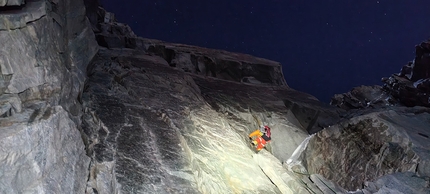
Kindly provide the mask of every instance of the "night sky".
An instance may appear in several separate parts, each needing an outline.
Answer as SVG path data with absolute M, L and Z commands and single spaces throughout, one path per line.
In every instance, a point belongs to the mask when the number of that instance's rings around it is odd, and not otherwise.
M 389 76 L 393 73 L 398 73 L 401 67 L 414 58 L 414 46 L 430 37 L 430 0 L 301 0 L 134 0 L 101 0 L 103 7 L 114 14 L 119 22 L 128 24 L 138 36 L 171 42 L 187 44 L 249 54 L 282 63 L 285 78 L 290 87 L 313 95 L 327 103 L 334 94 L 347 92 L 355 86 L 366 85 L 382 85 L 381 78 Z

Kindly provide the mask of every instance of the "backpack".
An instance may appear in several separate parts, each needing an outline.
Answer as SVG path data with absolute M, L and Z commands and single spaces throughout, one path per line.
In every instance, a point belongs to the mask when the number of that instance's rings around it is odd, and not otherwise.
M 263 128 L 265 128 L 265 132 L 263 136 L 262 136 L 265 141 L 270 141 L 271 139 L 271 133 L 270 129 L 271 131 L 270 127 L 266 126 Z
M 266 134 L 269 138 L 271 135 L 271 129 L 268 127 L 266 128 L 267 132 L 266 130 Z

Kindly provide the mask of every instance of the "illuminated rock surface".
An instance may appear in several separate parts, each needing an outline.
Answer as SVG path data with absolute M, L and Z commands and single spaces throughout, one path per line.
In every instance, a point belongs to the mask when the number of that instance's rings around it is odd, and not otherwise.
M 93 160 L 88 191 L 94 190 L 110 193 L 114 192 L 199 193 L 218 193 L 245 192 L 278 193 L 289 188 L 283 183 L 280 174 L 268 180 L 268 173 L 278 173 L 282 166 L 280 160 L 269 154 L 271 159 L 257 155 L 250 149 L 247 135 L 258 127 L 259 122 L 266 123 L 272 127 L 273 141 L 268 148 L 280 159 L 286 160 L 307 135 L 293 115 L 285 106 L 280 96 L 298 93 L 286 87 L 274 92 L 272 87 L 262 86 L 251 91 L 255 86 L 202 77 L 176 70 L 165 64 L 160 57 L 148 55 L 140 51 L 126 49 L 108 50 L 103 48 L 90 66 L 87 86 L 82 96 L 85 107 L 84 126 L 85 138 Z M 278 180 L 280 185 L 274 185 L 271 181 Z M 225 91 L 217 90 L 216 87 L 223 87 Z M 245 93 L 254 97 L 243 96 Z M 284 118 L 290 118 L 291 122 Z

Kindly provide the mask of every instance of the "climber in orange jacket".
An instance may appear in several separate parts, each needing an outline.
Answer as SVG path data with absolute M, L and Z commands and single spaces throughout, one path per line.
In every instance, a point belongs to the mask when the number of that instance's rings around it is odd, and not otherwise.
M 259 151 L 265 147 L 268 142 L 270 142 L 271 138 L 271 132 L 269 127 L 267 126 L 262 126 L 261 128 L 256 130 L 249 135 L 249 139 L 251 140 L 253 145 L 256 146 L 256 150 Z M 255 140 L 253 140 L 253 137 L 256 136 Z

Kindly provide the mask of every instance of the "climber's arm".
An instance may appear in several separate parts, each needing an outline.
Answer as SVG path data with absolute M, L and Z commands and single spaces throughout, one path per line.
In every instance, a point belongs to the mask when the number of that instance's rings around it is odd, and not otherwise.
M 261 136 L 262 135 L 260 131 L 261 130 L 256 129 L 258 130 L 256 130 L 250 134 L 249 133 L 249 138 L 252 138 L 254 136 Z

